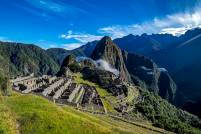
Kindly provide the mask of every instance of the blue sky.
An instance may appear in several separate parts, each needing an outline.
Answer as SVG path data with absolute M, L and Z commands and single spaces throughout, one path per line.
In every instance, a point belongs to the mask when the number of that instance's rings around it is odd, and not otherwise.
M 201 26 L 201 0 L 0 0 L 0 40 L 5 41 L 11 41 L 27 43 L 33 43 L 43 48 L 59 47 L 67 49 L 73 49 L 87 43 L 89 41 L 97 40 L 106 35 L 116 38 L 130 34 L 139 35 L 143 33 L 153 34 L 154 33 L 170 33 L 174 35 L 179 35 L 192 28 Z

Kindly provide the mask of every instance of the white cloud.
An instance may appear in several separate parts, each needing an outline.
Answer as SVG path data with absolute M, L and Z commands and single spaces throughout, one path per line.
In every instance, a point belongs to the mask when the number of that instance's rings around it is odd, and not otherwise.
M 64 49 L 68 50 L 72 50 L 78 48 L 83 45 L 85 44 L 79 43 L 71 43 L 62 45 L 64 48 Z
M 98 30 L 99 33 L 109 35 L 113 38 L 116 38 L 124 36 L 130 34 L 139 35 L 145 33 L 151 34 L 154 33 L 167 33 L 172 34 L 177 36 L 182 34 L 186 32 L 188 30 L 196 27 L 200 27 L 201 25 L 201 9 L 198 8 L 192 12 L 178 13 L 176 14 L 168 15 L 163 18 L 155 18 L 151 21 L 142 23 L 140 24 L 122 25 L 117 25 L 105 27 Z
M 148 25 L 150 24 L 147 23 L 143 23 L 145 24 L 136 24 L 124 26 L 119 25 L 111 26 L 103 28 L 100 28 L 98 31 L 99 33 L 111 36 L 113 39 L 121 37 L 126 35 L 131 34 L 139 35 L 143 33 L 153 33 L 157 32 L 155 28 Z
M 162 34 L 169 33 L 175 36 L 183 34 L 188 30 L 192 28 L 182 27 L 178 27 L 180 28 L 166 28 L 162 29 L 160 33 Z
M 84 33 L 72 33 L 74 32 L 70 30 L 66 33 L 68 34 L 64 34 L 60 35 L 60 38 L 66 39 L 69 40 L 67 39 L 72 39 L 76 40 L 81 43 L 85 43 L 90 42 L 96 40 L 98 40 L 102 38 L 102 36 L 95 35 Z
M 166 33 L 178 36 L 185 33 L 187 30 L 198 27 L 201 27 L 201 9 L 199 8 L 195 8 L 193 12 L 189 12 L 179 13 L 167 15 L 165 17 L 161 18 L 156 18 L 158 17 L 153 18 L 153 20 L 141 23 L 128 25 L 115 25 L 99 28 L 96 35 L 91 34 L 87 33 L 82 33 L 74 32 L 70 30 L 65 34 L 60 35 L 60 39 L 61 38 L 69 40 L 72 39 L 77 41 L 79 43 L 73 43 L 69 44 L 67 49 L 72 49 L 82 45 L 88 42 L 90 42 L 96 40 L 100 40 L 103 36 L 107 35 L 112 37 L 113 39 L 118 38 L 125 36 L 129 34 L 140 35 L 144 33 L 150 34 L 155 33 L 159 33 L 164 34 Z
M 108 62 L 102 59 L 100 59 L 96 61 L 96 65 L 97 63 L 98 68 L 111 72 L 117 76 L 119 75 L 119 71 L 111 66 Z

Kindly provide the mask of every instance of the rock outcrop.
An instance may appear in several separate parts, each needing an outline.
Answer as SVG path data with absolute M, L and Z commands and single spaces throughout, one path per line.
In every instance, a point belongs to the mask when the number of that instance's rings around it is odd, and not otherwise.
M 110 37 L 106 36 L 99 41 L 94 50 L 91 56 L 92 59 L 97 60 L 101 59 L 107 61 L 111 66 L 119 71 L 119 78 L 123 81 L 129 82 L 131 81 L 130 76 L 128 72 L 124 63 L 123 57 L 122 54 L 121 49 L 117 47 L 117 45 L 113 43 Z
M 68 55 L 64 60 L 61 66 L 60 70 L 57 74 L 57 76 L 61 77 L 62 76 L 68 76 L 71 72 L 71 71 L 70 67 L 74 65 L 75 63 L 76 65 L 76 61 L 74 56 L 72 55 Z

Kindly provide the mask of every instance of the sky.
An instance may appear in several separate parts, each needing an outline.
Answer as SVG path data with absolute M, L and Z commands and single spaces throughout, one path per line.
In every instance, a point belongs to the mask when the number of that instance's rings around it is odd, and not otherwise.
M 158 33 L 169 33 L 178 36 L 193 28 L 201 26 L 201 0 L 0 0 L 0 40 L 3 41 L 19 42 L 26 43 L 35 44 L 45 49 L 52 48 L 64 48 L 68 50 L 74 49 L 91 41 L 100 39 L 105 35 L 113 37 L 112 39 L 123 37 L 129 34 L 138 35 L 145 33 L 149 34 Z

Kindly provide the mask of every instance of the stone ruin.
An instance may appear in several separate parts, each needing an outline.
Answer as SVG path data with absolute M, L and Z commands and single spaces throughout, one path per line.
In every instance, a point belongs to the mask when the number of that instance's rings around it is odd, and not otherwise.
M 95 111 L 104 112 L 103 104 L 102 103 L 101 99 L 96 90 L 96 88 L 88 85 L 79 84 L 74 81 L 72 77 L 68 76 L 69 77 L 58 77 L 54 76 L 44 75 L 40 77 L 35 77 L 32 73 L 32 75 L 24 77 L 20 77 L 11 80 L 12 86 L 13 84 L 13 89 L 22 93 L 26 94 L 30 93 L 34 93 L 38 95 L 41 95 L 48 99 L 58 103 L 61 104 L 67 104 L 75 107 L 82 108 L 82 109 Z

